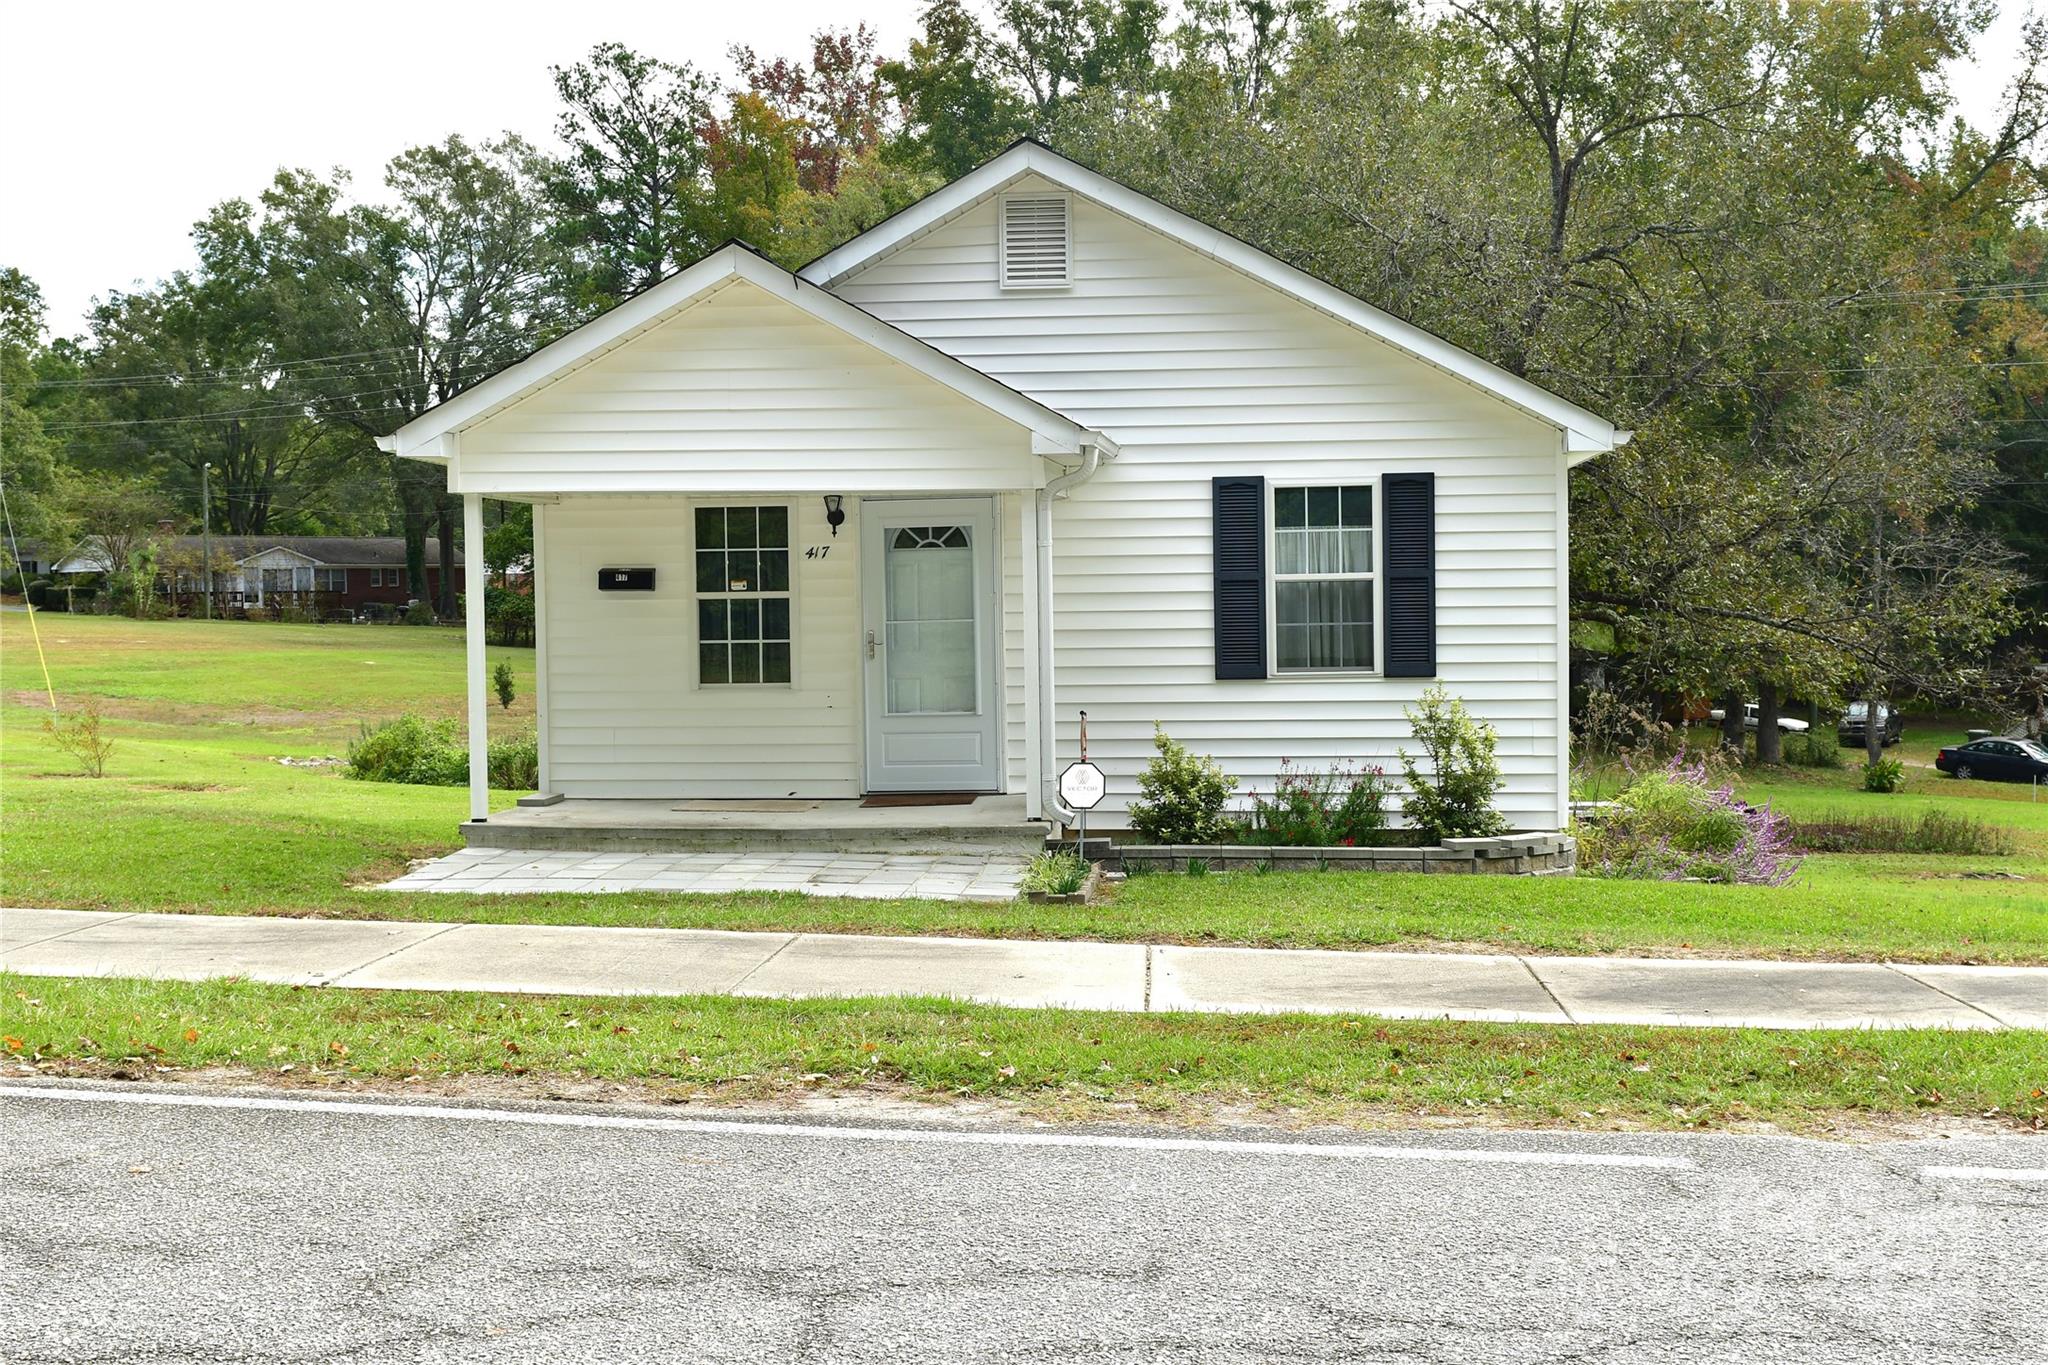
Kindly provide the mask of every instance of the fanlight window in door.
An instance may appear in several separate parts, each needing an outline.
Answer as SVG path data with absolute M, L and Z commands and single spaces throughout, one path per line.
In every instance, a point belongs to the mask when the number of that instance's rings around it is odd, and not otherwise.
M 891 531 L 884 557 L 885 632 L 884 677 L 886 704 L 890 715 L 976 712 L 978 683 L 975 565 L 970 526 L 901 527 Z

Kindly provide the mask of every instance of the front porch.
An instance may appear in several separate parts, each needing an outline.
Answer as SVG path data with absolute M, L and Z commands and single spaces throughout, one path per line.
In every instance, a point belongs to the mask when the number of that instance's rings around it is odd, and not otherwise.
M 1004 854 L 1025 859 L 1043 848 L 1049 827 L 1027 817 L 1023 794 L 978 796 L 966 804 L 869 806 L 851 799 L 566 799 L 528 802 L 461 826 L 469 848 L 650 854 L 711 851 L 783 854 L 799 852 L 921 856 Z

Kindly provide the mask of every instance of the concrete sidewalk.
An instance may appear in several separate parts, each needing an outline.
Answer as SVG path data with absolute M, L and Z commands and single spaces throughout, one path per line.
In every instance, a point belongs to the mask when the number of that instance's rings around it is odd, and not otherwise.
M 0 970 L 47 976 L 201 979 L 229 975 L 256 981 L 365 988 L 639 995 L 723 994 L 783 998 L 926 995 L 1014 1006 L 1143 1011 L 1311 1012 L 1491 1021 L 1781 1028 L 2048 1028 L 2048 968 L 1932 966 L 1215 948 L 1076 942 L 366 921 L 12 909 L 0 911 Z

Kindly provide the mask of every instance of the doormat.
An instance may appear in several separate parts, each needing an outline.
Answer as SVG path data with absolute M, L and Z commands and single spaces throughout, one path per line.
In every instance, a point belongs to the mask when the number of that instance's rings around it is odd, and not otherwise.
M 732 800 L 702 799 L 681 802 L 670 809 L 678 812 L 699 813 L 784 813 L 810 811 L 818 808 L 817 801 L 798 799 L 776 799 Z
M 870 808 L 948 806 L 971 805 L 979 795 L 975 793 L 954 792 L 950 793 L 886 793 L 872 794 L 864 798 L 860 805 Z

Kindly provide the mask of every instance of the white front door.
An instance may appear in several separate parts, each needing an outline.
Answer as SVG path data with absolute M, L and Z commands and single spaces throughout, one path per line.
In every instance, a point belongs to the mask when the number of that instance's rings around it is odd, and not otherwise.
M 1000 584 L 996 570 L 994 502 L 989 498 L 870 500 L 862 502 L 863 647 L 866 706 L 866 790 L 873 792 L 995 791 L 1001 787 L 997 647 L 1000 630 Z

